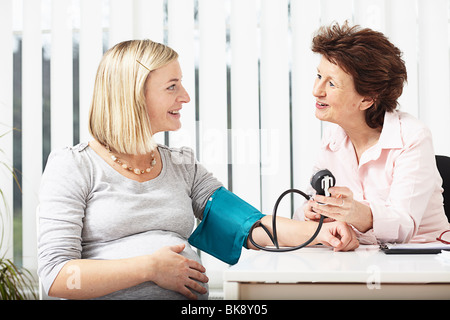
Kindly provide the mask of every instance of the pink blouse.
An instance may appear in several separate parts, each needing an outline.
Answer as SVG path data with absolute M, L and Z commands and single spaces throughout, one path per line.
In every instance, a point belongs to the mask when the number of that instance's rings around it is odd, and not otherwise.
M 390 242 L 404 243 L 409 242 L 433 242 L 444 231 L 450 228 L 449 223 L 443 209 L 442 180 L 437 169 L 436 165 L 431 133 L 427 127 L 414 117 L 404 112 L 394 111 L 385 115 L 384 125 L 378 143 L 363 153 L 358 164 L 353 146 L 349 138 L 342 128 L 334 125 L 323 137 L 323 143 L 315 166 L 315 170 L 327 168 L 334 174 L 337 186 L 345 186 L 352 190 L 355 199 L 371 207 L 373 217 L 373 228 L 363 234 L 357 231 L 359 240 L 363 244 L 372 244 Z

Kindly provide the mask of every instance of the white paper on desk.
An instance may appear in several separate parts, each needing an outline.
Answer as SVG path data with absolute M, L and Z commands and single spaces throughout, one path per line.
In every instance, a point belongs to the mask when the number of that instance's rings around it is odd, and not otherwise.
M 443 250 L 435 257 L 446 265 L 450 265 L 450 251 L 445 251 Z
M 431 243 L 403 243 L 399 244 L 393 243 L 395 244 L 386 243 L 385 246 L 389 249 L 431 249 L 446 250 L 450 250 L 450 245 L 448 245 L 441 243 L 437 242 L 433 242 Z

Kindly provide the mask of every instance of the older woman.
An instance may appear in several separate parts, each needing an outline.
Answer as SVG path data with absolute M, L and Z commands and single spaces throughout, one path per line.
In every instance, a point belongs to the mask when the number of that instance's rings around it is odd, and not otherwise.
M 336 176 L 336 187 L 330 189 L 332 196 L 328 198 L 318 195 L 303 207 L 304 217 L 317 220 L 319 213 L 333 220 L 344 221 L 356 228 L 361 243 L 394 242 L 433 242 L 449 225 L 443 209 L 442 181 L 436 167 L 432 138 L 429 129 L 411 115 L 397 110 L 397 101 L 407 77 L 406 69 L 399 50 L 381 33 L 355 26 L 333 24 L 329 27 L 322 27 L 315 36 L 312 43 L 312 51 L 321 55 L 313 91 L 316 101 L 316 117 L 320 120 L 333 123 L 323 137 L 323 142 L 314 169 L 327 168 Z
M 98 69 L 88 127 L 94 140 L 73 147 L 53 151 L 48 161 L 42 180 L 40 204 L 39 274 L 45 289 L 51 296 L 73 299 L 154 299 L 207 298 L 207 277 L 198 255 L 187 243 L 194 226 L 194 217 L 202 219 L 207 201 L 221 187 L 221 183 L 196 160 L 190 148 L 172 148 L 155 144 L 152 135 L 157 132 L 178 130 L 181 126 L 180 110 L 191 99 L 181 83 L 182 75 L 175 51 L 169 47 L 147 40 L 118 43 L 105 54 Z M 359 246 L 355 234 L 344 222 L 324 226 L 316 241 L 334 246 L 336 250 L 351 250 Z M 302 222 L 279 218 L 278 225 L 281 245 L 292 246 L 306 241 L 317 227 L 317 222 Z M 270 239 L 260 227 L 253 231 L 253 239 L 260 245 L 270 245 Z M 253 247 L 245 238 L 238 245 L 239 255 L 242 246 Z M 258 216 L 265 225 L 270 225 L 271 218 Z

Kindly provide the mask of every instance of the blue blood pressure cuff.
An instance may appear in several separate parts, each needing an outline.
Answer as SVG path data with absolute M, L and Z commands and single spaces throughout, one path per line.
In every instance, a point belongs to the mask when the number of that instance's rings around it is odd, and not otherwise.
M 246 245 L 248 234 L 254 223 L 255 223 L 265 216 L 258 210 L 222 186 L 214 192 L 207 202 L 203 214 L 203 219 L 188 240 L 190 244 L 203 251 L 229 264 L 235 264 L 240 258 L 242 247 Z

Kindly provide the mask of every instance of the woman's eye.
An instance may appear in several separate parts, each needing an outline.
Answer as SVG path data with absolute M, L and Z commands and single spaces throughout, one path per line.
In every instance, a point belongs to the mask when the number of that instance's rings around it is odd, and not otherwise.
M 322 77 L 320 74 L 317 74 L 317 78 L 320 80 Z
M 174 90 L 175 89 L 175 85 L 176 84 L 172 85 L 166 89 L 170 90 Z
M 334 84 L 331 82 L 329 82 L 330 87 L 334 87 Z

